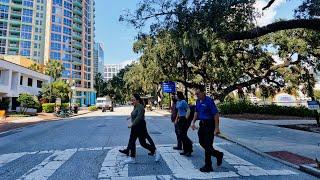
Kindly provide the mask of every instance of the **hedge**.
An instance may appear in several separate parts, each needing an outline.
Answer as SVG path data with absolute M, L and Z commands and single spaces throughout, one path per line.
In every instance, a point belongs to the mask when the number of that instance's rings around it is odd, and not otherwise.
M 87 109 L 89 109 L 89 111 L 96 111 L 97 109 L 97 107 L 95 106 L 91 106 Z
M 45 103 L 43 104 L 42 105 L 42 111 L 46 113 L 53 113 L 55 109 L 55 103 Z M 65 109 L 69 108 L 69 103 L 62 103 L 61 105 L 61 109 Z
M 221 114 L 241 114 L 245 113 L 252 114 L 260 114 L 277 115 L 287 116 L 308 117 L 314 117 L 314 112 L 305 107 L 290 107 L 274 105 L 255 105 L 249 102 L 245 101 L 239 101 L 237 102 L 227 102 L 218 104 L 218 109 L 220 110 Z

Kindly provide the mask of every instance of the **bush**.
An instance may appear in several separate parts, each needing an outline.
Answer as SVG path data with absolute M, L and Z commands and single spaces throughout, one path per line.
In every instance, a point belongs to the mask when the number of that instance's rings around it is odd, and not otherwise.
M 20 108 L 21 108 L 20 110 L 22 114 L 25 114 L 29 108 L 34 108 L 34 109 L 38 108 L 40 104 L 37 98 L 37 97 L 34 96 L 26 93 L 22 93 L 24 94 L 20 94 L 17 100 L 20 104 Z
M 87 109 L 89 109 L 89 111 L 96 111 L 97 109 L 97 107 L 95 106 L 91 106 Z
M 48 113 L 53 113 L 55 108 L 55 104 L 53 103 L 44 103 L 46 104 L 42 104 L 42 106 L 43 112 Z
M 227 102 L 219 104 L 218 103 L 218 108 L 222 114 L 241 114 L 245 113 L 258 114 L 279 115 L 288 116 L 309 117 L 314 117 L 314 112 L 305 107 L 290 107 L 274 105 L 260 105 L 262 106 L 252 104 L 251 102 L 245 101 L 237 101 L 233 102 Z

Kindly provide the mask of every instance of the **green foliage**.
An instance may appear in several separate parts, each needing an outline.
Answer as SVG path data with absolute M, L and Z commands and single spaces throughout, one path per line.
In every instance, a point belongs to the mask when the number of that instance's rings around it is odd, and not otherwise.
M 107 95 L 103 93 L 103 90 L 106 88 L 107 84 L 105 82 L 101 73 L 97 73 L 95 77 L 94 78 L 95 83 L 94 86 L 95 90 L 96 88 L 97 93 L 97 97 L 102 97 Z
M 96 111 L 97 109 L 97 107 L 95 106 L 91 106 L 87 109 L 89 109 L 89 111 Z
M 68 102 L 69 98 L 69 94 L 71 90 L 69 85 L 65 82 L 61 80 L 59 80 L 49 84 L 45 84 L 42 88 L 41 94 L 43 98 L 47 99 L 50 102 L 54 102 L 56 98 L 61 98 L 62 102 Z
M 8 110 L 9 106 L 9 101 L 4 99 L 0 99 L 0 110 Z
M 314 117 L 314 115 L 313 111 L 305 107 L 289 107 L 273 105 L 263 105 L 261 106 L 255 105 L 247 101 L 236 101 L 234 102 L 226 102 L 218 104 L 218 108 L 222 114 L 240 114 L 247 113 L 260 114 L 277 115 L 288 116 L 307 117 Z
M 42 103 L 42 108 L 43 112 L 48 113 L 53 113 L 55 110 L 55 103 L 44 103 L 43 105 Z
M 169 107 L 170 103 L 170 98 L 169 94 L 165 93 L 163 98 L 162 101 L 162 106 L 167 107 Z
M 56 60 L 51 60 L 47 65 L 45 70 L 45 74 L 51 76 L 53 79 L 55 81 L 62 76 L 62 73 L 64 69 L 64 67 L 62 63 Z
M 22 114 L 25 114 L 29 108 L 38 108 L 40 104 L 37 98 L 37 97 L 31 95 L 26 93 L 22 93 L 24 94 L 20 94 L 17 100 L 20 104 L 20 108 L 21 108 L 20 110 Z
M 320 100 L 320 90 L 315 90 L 314 93 L 314 97 L 318 100 Z

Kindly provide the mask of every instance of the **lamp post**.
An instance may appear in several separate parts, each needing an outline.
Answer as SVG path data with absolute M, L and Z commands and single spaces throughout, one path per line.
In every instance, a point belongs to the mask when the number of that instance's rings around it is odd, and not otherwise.
M 186 63 L 186 58 L 184 57 L 182 57 L 182 65 L 181 62 L 178 62 L 177 64 L 177 68 L 180 69 L 182 68 L 183 72 L 183 80 L 185 88 L 185 94 L 186 100 L 188 103 L 188 95 L 187 80 L 188 79 L 187 74 L 188 76 L 187 71 L 188 69 L 193 67 L 193 64 L 190 62 Z

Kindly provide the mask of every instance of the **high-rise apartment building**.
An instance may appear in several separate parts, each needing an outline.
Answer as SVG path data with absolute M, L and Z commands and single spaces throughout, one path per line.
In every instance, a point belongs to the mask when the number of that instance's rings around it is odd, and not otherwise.
M 94 50 L 94 78 L 97 73 L 101 73 L 102 77 L 103 76 L 104 70 L 104 55 L 103 44 L 101 43 L 95 43 Z
M 119 73 L 122 68 L 123 70 L 124 66 L 121 64 L 107 64 L 104 69 L 104 79 L 107 81 L 111 80 L 111 79 Z
M 95 92 L 93 87 L 94 67 L 94 59 L 93 55 L 94 49 L 94 0 L 0 0 L 0 54 L 25 56 L 39 63 L 44 64 L 54 60 L 63 62 L 64 69 L 62 79 L 71 81 L 74 80 L 76 88 L 76 92 L 74 97 L 79 103 L 88 105 L 95 104 Z

